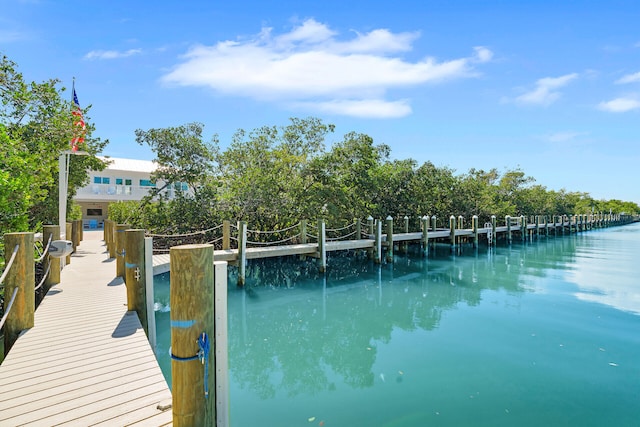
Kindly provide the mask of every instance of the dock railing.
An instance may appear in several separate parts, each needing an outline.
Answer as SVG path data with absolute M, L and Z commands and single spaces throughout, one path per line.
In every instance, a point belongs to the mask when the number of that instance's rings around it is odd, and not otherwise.
M 50 287 L 60 281 L 60 259 L 49 256 L 49 251 L 52 241 L 60 239 L 59 226 L 55 225 L 48 225 L 43 227 L 43 233 L 24 232 L 8 233 L 3 236 L 5 248 L 13 248 L 9 256 L 5 252 L 5 261 L 4 270 L 0 276 L 0 289 L 4 298 L 0 321 L 0 333 L 3 343 L 3 350 L 0 355 L 0 361 L 8 353 L 22 331 L 33 327 L 35 310 Z M 34 283 L 38 276 L 38 284 Z

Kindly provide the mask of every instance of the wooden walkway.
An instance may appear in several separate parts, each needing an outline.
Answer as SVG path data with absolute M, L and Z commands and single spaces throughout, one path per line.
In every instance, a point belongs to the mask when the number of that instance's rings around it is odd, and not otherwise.
M 35 327 L 24 332 L 15 344 L 0 367 L 0 426 L 88 426 L 93 425 L 116 426 L 159 426 L 172 425 L 171 394 L 136 314 L 127 310 L 126 289 L 122 280 L 115 277 L 115 259 L 109 259 L 102 240 L 102 231 L 84 233 L 85 238 L 72 258 L 72 262 L 61 271 L 61 283 L 52 287 L 35 313 Z M 165 411 L 158 409 L 159 405 L 169 407 Z

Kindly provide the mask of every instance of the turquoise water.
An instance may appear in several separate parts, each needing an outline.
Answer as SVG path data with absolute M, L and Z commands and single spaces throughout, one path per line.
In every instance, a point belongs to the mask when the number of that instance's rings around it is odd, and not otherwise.
M 464 255 L 452 255 L 446 246 L 432 250 L 428 259 L 418 253 L 397 256 L 393 265 L 376 266 L 363 258 L 330 258 L 327 279 L 316 272 L 311 261 L 276 261 L 272 272 L 261 264 L 250 269 L 249 292 L 229 287 L 230 418 L 232 426 L 585 426 L 639 426 L 640 418 L 640 223 L 626 226 L 488 249 L 466 249 Z M 168 285 L 166 277 L 156 279 L 158 355 L 166 376 L 170 379 L 169 340 Z

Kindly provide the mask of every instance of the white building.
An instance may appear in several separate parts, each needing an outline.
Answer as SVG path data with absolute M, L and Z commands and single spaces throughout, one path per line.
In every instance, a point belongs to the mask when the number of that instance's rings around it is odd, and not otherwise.
M 149 190 L 157 186 L 162 186 L 162 183 L 156 183 L 151 180 L 151 173 L 156 170 L 157 164 L 151 161 L 106 157 L 99 157 L 111 163 L 102 171 L 90 171 L 90 181 L 88 185 L 79 189 L 74 198 L 75 202 L 82 208 L 83 228 L 88 229 L 102 228 L 104 221 L 107 217 L 109 204 L 121 201 L 138 201 L 148 194 Z M 175 185 L 167 187 L 164 193 L 171 199 L 175 196 Z M 183 191 L 188 189 L 185 184 L 179 184 Z

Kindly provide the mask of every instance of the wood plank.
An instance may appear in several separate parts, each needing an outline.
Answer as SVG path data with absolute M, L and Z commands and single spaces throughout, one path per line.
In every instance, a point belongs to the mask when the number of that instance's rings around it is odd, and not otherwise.
M 120 279 L 115 279 L 115 263 L 104 261 L 104 249 L 101 241 L 81 242 L 80 250 L 73 256 L 72 264 L 66 266 L 61 275 L 61 283 L 51 289 L 35 314 L 35 326 L 22 334 L 0 367 L 0 425 L 16 425 L 29 424 L 49 426 L 64 422 L 79 425 L 125 416 L 130 423 L 156 421 L 156 425 L 170 425 L 172 416 L 156 409 L 158 402 L 172 398 L 171 394 L 136 314 L 126 310 L 126 288 Z M 85 416 L 85 421 L 75 421 Z

